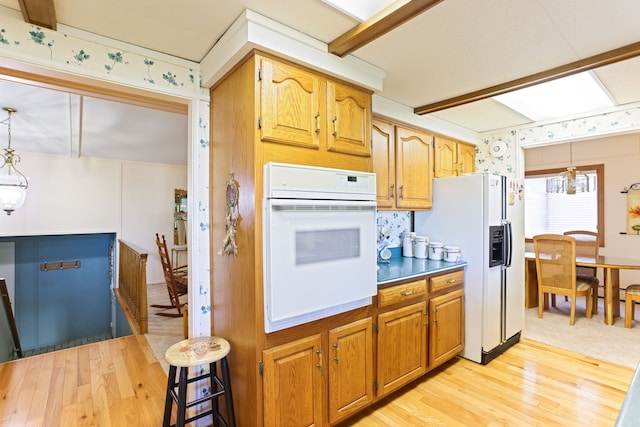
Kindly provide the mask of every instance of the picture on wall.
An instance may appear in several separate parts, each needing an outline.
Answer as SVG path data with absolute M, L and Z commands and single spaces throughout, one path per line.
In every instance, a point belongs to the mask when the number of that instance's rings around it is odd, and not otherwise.
M 640 191 L 629 190 L 627 193 L 627 224 L 626 233 L 629 234 L 640 235 Z

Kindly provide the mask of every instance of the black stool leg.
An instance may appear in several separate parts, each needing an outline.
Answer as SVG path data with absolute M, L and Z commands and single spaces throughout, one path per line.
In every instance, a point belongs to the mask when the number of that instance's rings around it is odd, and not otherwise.
M 231 383 L 229 370 L 228 361 L 227 357 L 223 357 L 221 361 L 221 366 L 225 395 L 224 393 L 225 398 L 227 413 L 227 423 L 229 427 L 234 427 L 236 426 L 234 410 L 232 395 Z
M 186 415 L 187 393 L 187 383 L 188 367 L 181 367 L 180 372 L 178 387 L 178 409 L 176 427 L 184 427 L 185 423 Z
M 218 385 L 216 379 L 217 368 L 216 367 L 216 362 L 212 362 L 209 367 L 210 371 L 209 374 L 210 388 L 210 392 L 213 397 L 218 391 Z M 214 427 L 218 427 L 221 416 L 219 409 L 218 397 L 214 397 L 211 402 L 212 406 L 213 424 Z
M 171 416 L 173 403 L 173 399 L 171 395 L 171 391 L 175 387 L 176 367 L 170 365 L 169 370 L 167 389 L 165 403 L 163 423 L 163 427 L 169 427 L 170 425 Z

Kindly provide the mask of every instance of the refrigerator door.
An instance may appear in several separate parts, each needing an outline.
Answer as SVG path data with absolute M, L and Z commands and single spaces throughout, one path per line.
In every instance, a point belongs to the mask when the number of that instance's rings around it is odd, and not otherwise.
M 488 216 L 487 221 L 486 233 L 489 234 L 493 227 L 497 227 L 500 231 L 499 236 L 503 239 L 498 244 L 500 248 L 502 264 L 493 266 L 489 262 L 485 267 L 487 271 L 487 279 L 485 283 L 483 296 L 482 347 L 482 352 L 489 352 L 500 345 L 503 341 L 504 329 L 504 285 L 505 275 L 503 270 L 506 257 L 504 244 L 505 234 L 503 223 L 505 212 L 504 182 L 503 177 L 490 175 L 487 178 L 486 199 Z M 495 236 L 488 236 L 489 242 L 487 251 L 493 251 L 494 242 L 492 241 Z
M 506 275 L 507 279 L 505 293 L 506 297 L 505 318 L 505 334 L 507 339 L 512 337 L 524 329 L 525 306 L 524 289 L 524 252 L 525 247 L 524 238 L 524 209 L 522 201 L 516 200 L 513 205 L 507 204 L 507 219 L 511 225 L 511 233 L 513 237 L 511 241 L 511 265 L 506 270 Z

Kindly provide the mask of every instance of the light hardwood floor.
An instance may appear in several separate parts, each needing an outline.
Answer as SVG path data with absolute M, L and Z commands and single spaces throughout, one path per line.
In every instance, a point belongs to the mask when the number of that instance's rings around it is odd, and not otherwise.
M 371 407 L 361 416 L 348 420 L 343 425 L 375 427 L 406 426 L 613 426 L 634 370 L 587 358 L 530 341 L 523 341 L 485 366 L 459 358 L 430 375 Z M 143 336 L 131 336 L 0 364 L 0 426 L 160 426 L 167 377 Z
M 459 358 L 375 404 L 360 415 L 347 420 L 341 426 L 371 427 L 456 426 L 610 426 L 614 423 L 633 375 L 632 369 L 604 362 L 528 340 L 524 340 L 485 366 Z M 159 328 L 149 335 L 124 337 L 0 364 L 0 426 L 119 426 L 154 427 L 161 425 L 167 376 L 149 342 L 165 332 L 169 338 L 163 343 L 157 344 L 156 353 L 162 353 L 164 347 L 178 341 L 182 332 L 181 319 L 166 322 L 151 313 L 150 318 Z

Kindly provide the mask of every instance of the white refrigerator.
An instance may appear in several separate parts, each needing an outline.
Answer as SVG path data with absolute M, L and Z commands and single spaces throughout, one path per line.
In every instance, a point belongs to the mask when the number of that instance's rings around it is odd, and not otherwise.
M 524 326 L 524 245 L 522 201 L 517 200 L 517 194 L 508 194 L 506 177 L 486 174 L 471 174 L 462 176 L 433 179 L 433 209 L 429 211 L 416 211 L 414 215 L 415 234 L 428 236 L 431 241 L 461 247 L 462 259 L 468 263 L 465 272 L 465 346 L 461 356 L 484 365 L 518 341 Z

